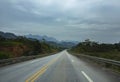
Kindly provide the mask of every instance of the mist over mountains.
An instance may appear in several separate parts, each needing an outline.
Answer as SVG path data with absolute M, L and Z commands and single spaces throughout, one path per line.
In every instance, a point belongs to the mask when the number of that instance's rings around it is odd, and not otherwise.
M 49 37 L 45 35 L 41 36 L 42 35 L 36 35 L 28 34 L 30 35 L 25 35 L 25 37 L 29 38 L 36 39 L 40 41 L 42 41 L 44 39 L 47 41 L 58 42 L 58 40 L 52 37 Z
M 80 42 L 76 41 L 67 41 L 69 40 L 64 41 L 60 41 L 53 37 L 51 37 L 44 35 L 37 35 L 30 34 L 26 35 L 22 35 L 25 37 L 29 39 L 36 39 L 40 41 L 43 41 L 44 40 L 48 43 L 52 45 L 61 47 L 68 48 L 72 47 L 78 44 Z M 8 39 L 16 39 L 18 37 L 20 36 L 18 36 L 13 33 L 8 32 L 4 32 L 0 31 L 0 36 L 5 38 Z
M 14 34 L 9 32 L 7 32 L 5 34 L 5 32 L 0 31 L 0 36 L 5 38 L 8 39 L 14 39 L 18 37 Z
M 80 42 L 76 41 L 67 41 L 69 40 L 64 41 L 60 41 L 53 37 L 51 37 L 44 35 L 43 36 L 39 35 L 34 35 L 30 34 L 28 35 L 24 35 L 28 38 L 37 39 L 37 40 L 42 41 L 43 39 L 48 43 L 52 45 L 61 47 L 68 48 L 72 47 L 78 44 Z

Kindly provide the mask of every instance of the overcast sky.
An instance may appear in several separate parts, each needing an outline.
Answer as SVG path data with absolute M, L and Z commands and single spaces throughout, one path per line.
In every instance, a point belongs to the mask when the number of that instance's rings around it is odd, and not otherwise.
M 12 32 L 17 34 L 20 35 L 33 34 L 46 35 L 54 37 L 58 39 L 59 40 L 69 40 L 82 41 L 88 38 L 95 41 L 103 42 L 107 42 L 111 43 L 118 42 L 120 41 L 120 0 L 0 0 L 0 31 L 8 32 Z

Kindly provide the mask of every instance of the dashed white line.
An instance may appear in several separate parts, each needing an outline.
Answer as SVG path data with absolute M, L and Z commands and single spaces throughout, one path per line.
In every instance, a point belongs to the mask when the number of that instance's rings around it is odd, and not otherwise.
M 29 63 L 34 63 L 40 60 L 34 60 Z
M 71 61 L 74 62 L 74 60 Z
M 93 80 L 83 71 L 81 71 L 84 76 L 86 77 L 89 82 L 93 82 Z

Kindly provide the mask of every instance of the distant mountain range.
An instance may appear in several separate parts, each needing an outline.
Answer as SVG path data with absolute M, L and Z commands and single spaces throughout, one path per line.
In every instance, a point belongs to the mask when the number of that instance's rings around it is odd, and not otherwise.
M 15 34 L 7 32 L 6 33 L 1 31 L 0 32 L 0 36 L 8 39 L 14 39 L 18 37 L 15 35 Z
M 30 35 L 25 35 L 25 37 L 29 38 L 36 39 L 40 41 L 42 41 L 44 38 L 46 41 L 57 42 L 59 41 L 55 39 L 56 38 L 45 36 L 47 35 L 40 36 L 42 35 L 36 35 L 28 34 Z
M 61 47 L 70 48 L 78 44 L 78 42 L 76 41 L 68 41 L 70 42 L 66 41 L 61 41 L 59 44 Z
M 28 35 L 24 35 L 28 38 L 37 39 L 37 40 L 42 41 L 43 39 L 47 42 L 52 45 L 61 47 L 68 48 L 72 47 L 78 44 L 80 42 L 74 41 L 59 41 L 56 39 L 52 37 L 49 37 L 45 35 L 44 36 L 38 35 L 34 35 L 30 34 Z
M 36 39 L 40 41 L 44 40 L 43 39 L 48 43 L 52 45 L 61 47 L 68 48 L 72 47 L 78 44 L 80 42 L 74 41 L 59 41 L 56 39 L 52 37 L 49 37 L 45 35 L 41 36 L 42 35 L 36 35 L 28 34 L 30 35 L 25 35 L 26 38 L 32 39 Z M 18 36 L 13 33 L 5 32 L 7 33 L 0 31 L 0 36 L 8 39 L 14 39 L 18 37 L 20 36 Z

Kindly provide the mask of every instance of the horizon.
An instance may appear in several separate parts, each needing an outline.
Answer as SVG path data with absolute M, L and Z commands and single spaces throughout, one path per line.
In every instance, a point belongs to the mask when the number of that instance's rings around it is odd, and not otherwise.
M 112 1 L 106 0 L 80 0 L 45 0 L 47 1 L 41 0 L 1 0 L 0 3 L 0 13 L 1 11 L 0 20 L 0 31 L 7 32 L 15 33 L 17 35 L 26 35 L 30 34 L 37 35 L 44 35 L 48 36 L 53 37 L 60 41 L 63 40 L 74 41 L 78 41 L 80 42 L 85 40 L 86 39 L 90 39 L 90 40 L 102 43 L 118 43 L 120 40 L 120 4 L 119 0 L 110 0 Z
M 88 39 L 93 42 L 96 42 L 102 44 L 100 43 L 111 44 L 120 43 L 120 41 L 112 43 L 105 42 L 95 41 L 91 39 L 87 38 L 83 40 L 79 41 L 71 40 L 58 40 L 57 38 L 47 35 L 35 34 L 36 35 L 32 34 L 21 35 L 11 32 L 0 31 L 1 32 L 8 33 L 12 33 L 16 35 L 17 36 L 25 36 L 25 37 L 29 35 L 42 37 L 46 36 L 46 37 L 55 39 L 56 40 L 59 42 L 74 42 L 79 43 L 83 42 Z M 35 37 L 34 39 L 36 39 Z

